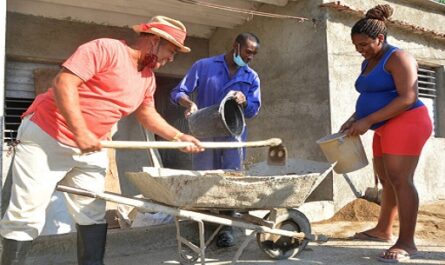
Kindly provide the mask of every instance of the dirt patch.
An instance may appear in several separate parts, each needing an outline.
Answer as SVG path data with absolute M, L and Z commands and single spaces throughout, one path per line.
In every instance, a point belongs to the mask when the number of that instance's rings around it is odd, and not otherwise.
M 445 200 L 441 200 L 441 201 L 434 203 L 422 206 L 419 211 L 418 218 L 418 222 L 416 234 L 416 237 L 424 239 L 432 239 L 440 243 L 445 244 Z
M 380 206 L 374 203 L 361 199 L 356 199 L 341 209 L 330 219 L 320 222 L 314 223 L 313 226 L 314 230 L 320 233 L 323 233 L 332 237 L 341 238 L 352 236 L 354 233 L 368 229 L 373 227 L 377 221 L 380 208 Z M 416 239 L 426 240 L 435 244 L 445 244 L 445 200 L 440 200 L 435 202 L 422 205 L 419 210 L 416 231 Z M 398 230 L 398 219 L 394 225 L 394 232 L 397 236 Z

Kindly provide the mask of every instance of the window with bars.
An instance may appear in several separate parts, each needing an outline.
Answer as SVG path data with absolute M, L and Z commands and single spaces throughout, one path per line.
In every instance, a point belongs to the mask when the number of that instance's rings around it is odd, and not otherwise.
M 431 118 L 433 122 L 433 135 L 437 135 L 436 127 L 438 117 L 437 116 L 437 103 L 436 99 L 437 93 L 436 87 L 437 87 L 436 79 L 437 73 L 436 69 L 428 66 L 420 65 L 418 71 L 418 88 L 419 96 L 424 103 L 427 107 Z
M 21 121 L 20 117 L 23 112 L 32 104 L 33 99 L 22 98 L 18 98 L 6 97 L 4 103 L 4 116 L 5 120 L 4 125 L 4 142 L 9 142 L 15 140 L 17 135 L 17 130 L 19 126 Z
M 17 61 L 11 60 L 6 60 L 5 71 L 5 96 L 3 104 L 4 111 L 3 124 L 3 133 L 0 137 L 3 137 L 2 143 L 5 143 L 15 139 L 17 135 L 17 130 L 21 121 L 20 117 L 23 113 L 31 104 L 34 99 L 38 87 L 48 87 L 46 81 L 51 79 L 54 71 L 58 72 L 59 66 L 54 64 Z M 47 69 L 53 69 L 51 72 Z

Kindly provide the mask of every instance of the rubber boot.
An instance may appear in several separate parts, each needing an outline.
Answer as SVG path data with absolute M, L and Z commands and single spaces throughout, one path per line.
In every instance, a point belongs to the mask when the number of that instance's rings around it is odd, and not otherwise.
M 2 247 L 3 248 L 2 253 L 1 262 L 0 264 L 5 265 L 24 265 L 25 263 L 26 258 L 27 254 L 31 248 L 32 244 L 32 241 L 18 241 L 5 238 L 3 238 Z
M 107 224 L 81 225 L 76 224 L 77 232 L 77 247 L 78 265 L 104 265 L 103 260 L 105 252 L 106 239 L 107 231 Z
M 233 228 L 230 226 L 223 226 L 217 235 L 216 239 L 216 243 L 217 247 L 222 248 L 230 247 L 235 245 L 236 243 Z M 229 211 L 220 211 L 219 213 L 224 215 L 231 216 L 231 217 L 235 216 L 236 212 L 232 210 L 227 210 Z
M 233 232 L 233 228 L 230 226 L 224 226 L 219 232 L 216 239 L 216 243 L 217 247 L 222 248 L 230 247 L 235 245 L 235 238 Z

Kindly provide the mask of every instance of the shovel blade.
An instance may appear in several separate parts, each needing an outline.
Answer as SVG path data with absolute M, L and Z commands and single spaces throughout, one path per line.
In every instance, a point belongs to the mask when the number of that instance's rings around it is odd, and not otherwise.
M 382 193 L 377 186 L 375 187 L 369 187 L 366 189 L 364 194 L 362 198 L 370 202 L 376 203 L 376 204 L 380 205 L 381 203 L 381 197 Z
M 287 156 L 287 149 L 284 145 L 280 144 L 280 145 L 270 147 L 268 151 L 268 155 L 267 162 L 268 165 L 279 166 L 283 166 L 286 164 Z

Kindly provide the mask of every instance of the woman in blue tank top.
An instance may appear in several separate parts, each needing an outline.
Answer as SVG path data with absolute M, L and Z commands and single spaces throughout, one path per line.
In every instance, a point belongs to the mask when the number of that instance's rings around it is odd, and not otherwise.
M 356 112 L 341 126 L 341 131 L 346 131 L 348 135 L 355 136 L 363 134 L 369 130 L 374 130 L 373 149 L 375 172 L 383 187 L 380 215 L 377 225 L 373 228 L 356 234 L 354 239 L 381 241 L 392 241 L 392 229 L 395 218 L 398 212 L 400 223 L 399 237 L 393 246 L 376 257 L 379 261 L 392 263 L 411 258 L 417 253 L 414 237 L 419 200 L 413 180 L 414 174 L 422 148 L 431 134 L 432 126 L 427 109 L 417 96 L 417 64 L 415 59 L 406 52 L 388 44 L 385 20 L 393 13 L 393 9 L 388 5 L 378 5 L 367 12 L 366 17 L 356 22 L 351 31 L 351 37 L 356 49 L 365 59 L 362 64 L 361 72 L 355 83 L 356 89 L 360 94 L 356 104 Z

